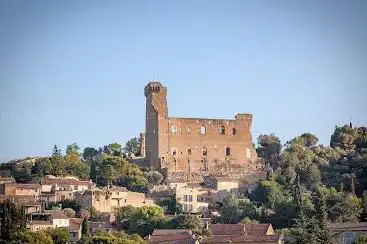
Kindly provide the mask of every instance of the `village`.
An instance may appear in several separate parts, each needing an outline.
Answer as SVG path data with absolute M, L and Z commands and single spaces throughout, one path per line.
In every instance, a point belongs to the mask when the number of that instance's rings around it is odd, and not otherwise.
M 167 101 L 167 88 L 157 81 L 152 81 L 144 89 L 146 100 L 146 125 L 145 132 L 140 134 L 139 155 L 122 155 L 113 149 L 116 145 L 111 144 L 103 149 L 96 150 L 84 149 L 85 152 L 91 151 L 93 155 L 82 154 L 87 163 L 79 161 L 78 154 L 69 147 L 64 157 L 56 147 L 51 158 L 29 158 L 12 163 L 10 168 L 4 164 L 0 171 L 0 200 L 7 206 L 12 203 L 20 209 L 26 220 L 25 228 L 32 233 L 62 229 L 70 238 L 65 243 L 106 243 L 98 240 L 123 233 L 132 234 L 132 242 L 165 243 L 296 243 L 295 237 L 284 229 L 276 230 L 272 225 L 283 226 L 289 216 L 282 217 L 280 223 L 277 219 L 280 212 L 267 212 L 266 204 L 275 204 L 268 201 L 281 190 L 279 185 L 274 178 L 275 165 L 256 151 L 252 142 L 251 130 L 252 114 L 237 113 L 233 119 L 179 118 L 168 116 Z M 365 222 L 357 223 L 329 223 L 328 227 L 336 239 L 343 240 L 339 243 L 350 243 L 367 230 Z M 76 171 L 69 175 L 63 168 L 85 168 L 88 164 L 89 179 L 80 179 L 75 174 L 81 174 L 86 170 Z M 297 138 L 296 145 L 315 143 L 312 136 L 305 134 Z M 25 175 L 24 166 L 28 168 L 36 177 Z M 59 175 L 44 174 L 43 172 L 60 172 Z M 146 215 L 131 216 L 140 211 Z M 69 165 L 61 166 L 66 161 L 74 162 Z M 302 188 L 296 185 L 295 189 L 302 192 Z M 277 138 L 267 136 L 267 140 Z M 55 233 L 53 239 L 59 237 Z

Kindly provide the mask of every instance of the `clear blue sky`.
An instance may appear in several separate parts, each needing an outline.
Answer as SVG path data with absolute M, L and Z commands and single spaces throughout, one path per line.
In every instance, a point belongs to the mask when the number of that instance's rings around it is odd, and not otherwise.
M 317 135 L 322 143 L 327 144 L 335 126 L 351 122 L 357 125 L 367 124 L 367 1 L 292 1 L 243 1 L 188 1 L 25 1 L 3 0 L 0 4 L 0 161 L 27 156 L 46 155 L 50 154 L 55 143 L 64 149 L 67 144 L 77 142 L 81 147 L 102 145 L 114 142 L 123 143 L 129 138 L 137 135 L 144 130 L 145 102 L 143 88 L 151 79 L 161 80 L 168 89 L 169 112 L 171 116 L 191 117 L 232 118 L 236 112 L 249 112 L 254 114 L 253 131 L 254 142 L 259 134 L 273 132 L 285 141 L 304 132 L 311 132 Z

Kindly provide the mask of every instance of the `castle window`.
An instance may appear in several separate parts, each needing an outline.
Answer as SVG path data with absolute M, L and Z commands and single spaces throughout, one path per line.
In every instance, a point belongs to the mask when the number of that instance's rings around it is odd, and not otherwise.
M 172 134 L 176 134 L 177 130 L 177 126 L 176 125 L 172 125 L 171 128 L 171 132 Z
M 230 147 L 226 147 L 226 152 L 225 150 L 226 156 L 230 156 L 231 155 L 231 151 Z
M 251 158 L 251 152 L 249 148 L 246 148 L 246 158 L 249 159 Z
M 192 154 L 192 152 L 191 148 L 188 148 L 187 150 L 187 154 L 190 155 Z
M 176 148 L 172 148 L 172 151 L 171 152 L 174 157 L 177 153 L 177 149 Z
M 223 126 L 221 126 L 220 133 L 222 135 L 226 134 L 225 133 L 225 127 Z
M 203 124 L 200 128 L 200 133 L 202 134 L 206 134 L 206 128 Z
M 236 128 L 233 128 L 232 130 L 232 134 L 235 135 L 236 135 L 236 131 L 237 133 Z
M 202 150 L 202 154 L 203 156 L 207 156 L 207 148 L 203 147 Z
M 191 132 L 191 128 L 189 128 L 191 127 L 187 128 L 187 132 Z

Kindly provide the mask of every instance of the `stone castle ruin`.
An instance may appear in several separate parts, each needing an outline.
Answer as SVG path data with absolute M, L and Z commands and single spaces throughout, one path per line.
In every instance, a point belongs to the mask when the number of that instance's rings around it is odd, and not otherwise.
M 227 175 L 250 178 L 257 173 L 263 172 L 262 166 L 258 164 L 256 151 L 253 146 L 251 133 L 252 115 L 245 113 L 240 113 L 236 114 L 234 119 L 181 118 L 168 116 L 167 95 L 167 88 L 163 86 L 160 82 L 151 82 L 145 87 L 146 105 L 146 123 L 145 134 L 142 139 L 142 148 L 144 152 L 145 159 L 150 169 L 158 170 L 167 174 L 169 178 L 173 178 L 184 181 L 202 181 L 204 176 L 213 175 Z

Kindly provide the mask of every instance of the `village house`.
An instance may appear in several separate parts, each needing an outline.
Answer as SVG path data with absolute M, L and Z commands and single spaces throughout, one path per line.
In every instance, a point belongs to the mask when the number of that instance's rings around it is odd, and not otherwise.
M 93 189 L 96 184 L 89 180 L 79 180 L 78 178 L 71 176 L 63 177 L 59 177 L 48 175 L 43 177 L 40 183 L 41 189 L 40 199 L 46 203 L 46 205 L 53 203 L 59 202 L 65 200 L 74 200 L 75 196 L 75 192 L 81 192 L 87 190 Z
M 0 176 L 0 194 L 5 194 L 5 184 L 8 183 L 15 183 L 15 179 L 11 177 L 4 177 Z
M 117 231 L 117 229 L 116 225 L 112 224 L 113 223 L 101 222 L 93 221 L 89 221 L 90 231 L 91 235 L 95 235 L 97 231 L 110 232 Z
M 331 223 L 329 224 L 329 228 L 334 238 L 336 239 L 338 244 L 351 244 L 360 236 L 358 235 L 367 234 L 367 222 L 349 223 L 350 222 L 346 223 Z
M 182 208 L 183 212 L 196 213 L 202 213 L 209 209 L 209 203 L 213 202 L 212 201 L 211 192 L 212 194 L 213 189 L 207 188 L 204 187 L 196 184 L 195 185 L 187 184 L 185 185 L 187 186 L 179 187 L 175 188 L 176 200 L 176 202 L 182 205 Z
M 187 229 L 157 229 L 153 231 L 153 233 L 146 238 L 146 242 L 149 244 L 174 244 L 197 244 L 199 243 L 192 231 Z
M 20 196 L 14 195 L 0 195 L 0 202 L 2 202 L 6 200 L 9 200 L 13 203 L 19 206 L 21 206 L 25 209 L 25 213 L 28 214 L 33 212 L 37 212 L 41 211 L 42 207 L 42 204 L 33 197 L 35 196 L 19 195 Z
M 96 188 L 82 192 L 76 193 L 75 201 L 84 209 L 91 209 L 93 208 L 97 211 L 101 213 L 114 214 L 117 208 L 130 205 L 136 207 L 146 206 L 154 204 L 152 200 L 147 198 L 144 193 L 134 192 L 129 191 L 124 187 L 116 187 L 109 188 L 107 187 L 102 189 Z
M 11 196 L 32 196 L 35 198 L 34 199 L 38 200 L 40 195 L 41 190 L 41 186 L 38 184 L 22 184 L 14 182 L 7 182 L 3 184 L 4 194 L 4 195 Z
M 80 239 L 82 234 L 81 231 L 82 219 L 76 218 L 70 218 L 66 216 L 62 210 L 46 210 L 42 212 L 32 213 L 29 220 L 27 224 L 27 228 L 31 231 L 37 231 L 44 230 L 48 228 L 63 228 L 67 230 L 70 234 L 73 243 L 77 243 Z
M 223 176 L 224 177 L 219 177 L 208 177 L 204 183 L 195 183 L 185 182 L 181 180 L 175 181 L 169 183 L 169 187 L 174 190 L 175 195 L 177 203 L 181 204 L 184 212 L 197 213 L 203 213 L 208 210 L 209 206 L 216 206 L 217 203 L 221 203 L 225 199 L 231 194 L 239 196 L 242 195 L 240 189 L 240 184 L 238 180 Z
M 273 229 L 271 224 L 213 224 L 209 227 L 211 231 L 211 235 L 205 239 L 204 239 L 203 243 L 235 243 L 268 244 L 280 244 L 284 242 L 282 236 L 276 235 Z

